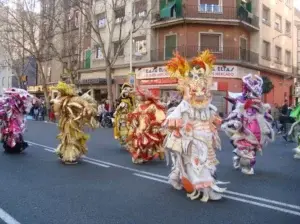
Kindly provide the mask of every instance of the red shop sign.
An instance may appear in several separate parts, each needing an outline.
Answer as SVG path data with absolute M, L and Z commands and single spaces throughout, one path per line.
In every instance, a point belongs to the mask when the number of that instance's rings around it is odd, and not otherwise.
M 140 85 L 155 85 L 170 84 L 177 84 L 178 82 L 177 78 L 163 78 L 159 79 L 154 79 L 144 80 L 140 80 Z

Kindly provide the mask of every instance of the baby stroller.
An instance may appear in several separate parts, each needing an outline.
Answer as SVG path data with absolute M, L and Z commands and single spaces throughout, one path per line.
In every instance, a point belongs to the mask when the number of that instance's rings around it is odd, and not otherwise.
M 101 125 L 102 127 L 107 128 L 112 128 L 113 126 L 113 120 L 112 122 L 113 116 L 110 114 L 112 113 L 106 112 L 102 115 Z

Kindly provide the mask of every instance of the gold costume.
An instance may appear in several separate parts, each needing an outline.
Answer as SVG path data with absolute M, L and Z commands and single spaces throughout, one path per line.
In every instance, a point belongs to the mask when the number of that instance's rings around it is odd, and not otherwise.
M 60 133 L 57 137 L 61 142 L 57 148 L 56 152 L 64 163 L 69 164 L 73 164 L 77 162 L 81 155 L 86 154 L 87 151 L 86 142 L 89 138 L 89 135 L 85 134 L 83 130 L 82 130 L 86 124 L 93 129 L 98 127 L 99 125 L 98 121 L 94 118 L 97 116 L 97 104 L 95 100 L 87 93 L 83 94 L 82 96 L 78 96 L 73 88 L 65 83 L 60 82 L 56 87 L 56 89 L 59 93 L 57 97 L 50 102 L 54 104 L 53 105 L 54 112 L 56 117 L 59 117 L 59 121 L 58 125 Z
M 129 128 L 127 124 L 128 116 L 128 114 L 132 112 L 134 109 L 134 99 L 132 95 L 133 90 L 131 85 L 127 83 L 125 83 L 122 87 L 121 97 L 120 99 L 120 103 L 116 109 L 116 111 L 114 115 L 115 120 L 114 121 L 114 135 L 115 139 L 119 140 L 119 141 L 122 146 L 126 145 Z

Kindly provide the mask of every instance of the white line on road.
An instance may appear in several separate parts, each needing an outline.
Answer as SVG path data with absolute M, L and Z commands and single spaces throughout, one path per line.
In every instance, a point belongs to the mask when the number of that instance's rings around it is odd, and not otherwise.
M 101 163 L 110 166 L 122 169 L 140 173 L 165 179 L 167 179 L 167 177 L 165 176 L 152 173 L 144 171 L 139 170 L 137 169 L 131 168 L 116 164 L 95 159 L 86 156 L 82 156 L 82 158 L 87 159 L 91 161 Z M 30 144 L 42 147 L 44 147 L 46 151 L 54 152 L 55 148 L 49 147 L 45 145 L 40 144 L 28 141 Z M 53 151 L 50 151 L 51 150 Z
M 109 168 L 110 166 L 103 164 L 102 164 L 98 162 L 98 163 L 91 161 L 89 161 L 89 160 L 85 158 L 85 159 L 82 160 L 84 161 L 91 164 L 98 166 L 105 167 L 105 168 Z M 55 150 L 53 149 L 47 148 L 45 148 L 43 149 L 49 152 L 55 153 Z
M 300 206 L 288 204 L 286 203 L 280 202 L 273 200 L 271 200 L 267 199 L 254 196 L 240 193 L 230 191 L 226 191 L 227 194 L 229 194 L 243 197 L 252 199 L 256 200 L 270 203 L 282 206 L 288 207 L 293 209 L 300 210 Z
M 2 220 L 7 224 L 19 224 L 21 223 L 16 220 L 6 212 L 2 209 L 0 207 L 0 219 Z
M 294 215 L 299 216 L 300 216 L 300 212 L 291 210 L 289 209 L 282 208 L 275 206 L 262 203 L 241 198 L 233 196 L 229 196 L 225 194 L 223 194 L 223 197 L 229 199 L 245 203 L 250 204 L 261 207 L 267 208 L 278 211 Z M 152 180 L 163 183 L 168 184 L 168 182 L 167 181 L 152 177 L 135 173 L 133 175 L 143 178 L 147 179 Z M 257 197 L 252 197 L 252 199 L 261 200 Z M 289 204 L 281 203 L 279 204 L 282 205 L 287 205 Z M 265 200 L 268 202 L 273 201 L 271 200 Z M 240 194 L 240 196 L 244 195 L 245 194 Z M 224 193 L 228 193 L 227 191 Z M 297 207 L 299 206 L 294 206 Z
M 133 175 L 147 179 L 148 179 L 160 182 L 167 184 L 169 183 L 165 180 L 164 180 L 157 178 L 144 175 L 136 173 L 133 174 Z
M 157 174 L 156 174 L 149 172 L 143 171 L 136 169 L 116 164 L 95 159 L 89 157 L 83 156 L 84 160 L 93 164 L 98 164 L 110 166 L 130 171 L 134 172 L 134 175 L 137 176 L 144 178 L 153 180 L 164 183 L 169 183 L 166 181 L 169 177 Z M 227 194 L 238 196 L 255 200 L 272 204 L 286 207 L 298 210 L 300 210 L 300 206 L 290 204 L 273 200 L 268 199 L 250 195 L 237 192 L 230 191 L 226 191 Z M 47 151 L 54 152 L 54 148 L 49 147 L 44 145 L 28 141 L 30 144 L 42 147 L 45 147 L 46 152 Z M 229 197 L 233 197 L 231 196 L 226 196 Z
M 236 198 L 238 197 L 224 195 L 223 197 L 226 198 L 233 200 L 238 201 L 245 203 L 246 203 L 258 206 L 275 210 L 286 213 L 298 216 L 300 216 L 300 212 L 295 211 L 288 209 L 282 208 L 275 206 L 270 205 L 258 202 L 252 201 L 246 200 L 248 199 Z

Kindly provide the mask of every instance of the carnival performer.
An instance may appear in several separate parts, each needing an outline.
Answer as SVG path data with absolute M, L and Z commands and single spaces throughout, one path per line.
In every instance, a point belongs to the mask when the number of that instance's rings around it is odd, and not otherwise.
M 126 144 L 129 128 L 127 124 L 128 116 L 129 113 L 133 111 L 135 102 L 134 101 L 133 93 L 133 89 L 131 85 L 127 83 L 124 83 L 121 89 L 120 104 L 118 105 L 114 114 L 114 135 L 115 139 L 119 140 L 121 146 L 126 146 Z
M 77 95 L 74 88 L 72 86 L 62 82 L 59 82 L 55 89 L 58 91 L 58 96 L 50 102 L 53 103 L 53 109 L 56 117 L 60 118 L 59 119 L 58 127 L 60 132 L 57 138 L 61 141 L 56 151 L 62 162 L 66 164 L 76 164 L 78 160 L 82 155 L 87 153 L 87 149 L 86 142 L 90 136 L 85 134 L 83 130 L 84 126 L 88 126 L 93 129 L 98 127 L 100 125 L 96 119 L 97 113 L 97 104 L 95 100 L 90 96 L 88 92 L 80 96 Z
M 227 189 L 218 187 L 215 174 L 216 172 L 216 165 L 219 163 L 216 157 L 215 149 L 221 149 L 220 140 L 217 129 L 221 123 L 221 119 L 217 113 L 217 108 L 211 104 L 212 96 L 210 90 L 212 83 L 212 68 L 216 58 L 208 50 L 193 59 L 190 67 L 187 61 L 178 54 L 168 62 L 167 69 L 172 77 L 178 78 L 178 86 L 183 94 L 183 98 L 181 102 L 173 111 L 169 109 L 170 113 L 167 117 L 164 126 L 169 128 L 169 132 L 164 143 L 166 154 L 166 158 L 169 163 L 170 155 L 173 163 L 172 168 L 169 178 L 169 183 L 175 188 L 179 190 L 184 188 L 188 197 L 192 200 L 199 199 L 204 202 L 210 200 L 220 200 L 222 197 L 222 193 Z M 203 196 L 201 197 L 201 191 Z
M 132 156 L 132 162 L 139 164 L 149 161 L 156 158 L 164 159 L 164 151 L 162 145 L 165 135 L 161 130 L 161 126 L 166 117 L 165 111 L 165 107 L 158 101 L 160 100 L 152 95 L 149 90 L 145 89 L 137 89 L 136 94 L 136 98 L 138 99 L 139 103 L 132 113 L 128 114 L 128 120 L 129 132 L 127 140 L 127 147 Z
M 292 125 L 288 133 L 288 136 L 292 138 L 296 143 L 297 141 L 297 147 L 292 150 L 295 152 L 294 157 L 296 159 L 300 159 L 300 105 L 298 104 L 293 110 L 289 116 L 295 119 L 295 121 Z
M 235 148 L 233 151 L 234 155 L 233 160 L 233 167 L 237 169 L 241 168 L 241 171 L 245 174 L 252 175 L 255 173 L 253 168 L 256 162 L 256 152 L 262 152 L 262 147 L 269 142 L 274 140 L 274 133 L 272 126 L 273 119 L 269 112 L 269 106 L 261 101 L 263 80 L 259 76 L 250 74 L 243 77 L 243 95 L 235 99 L 231 99 L 231 103 L 234 100 L 235 108 L 222 123 L 222 128 L 230 138 L 232 143 Z
M 27 142 L 25 142 L 23 138 L 23 134 L 25 131 L 25 119 L 26 113 L 29 113 L 32 105 L 33 96 L 29 94 L 26 90 L 15 88 L 11 88 L 7 89 L 3 89 L 3 95 L 0 99 L 0 105 L 1 139 L 5 152 L 12 153 L 19 153 L 25 150 L 28 146 Z

